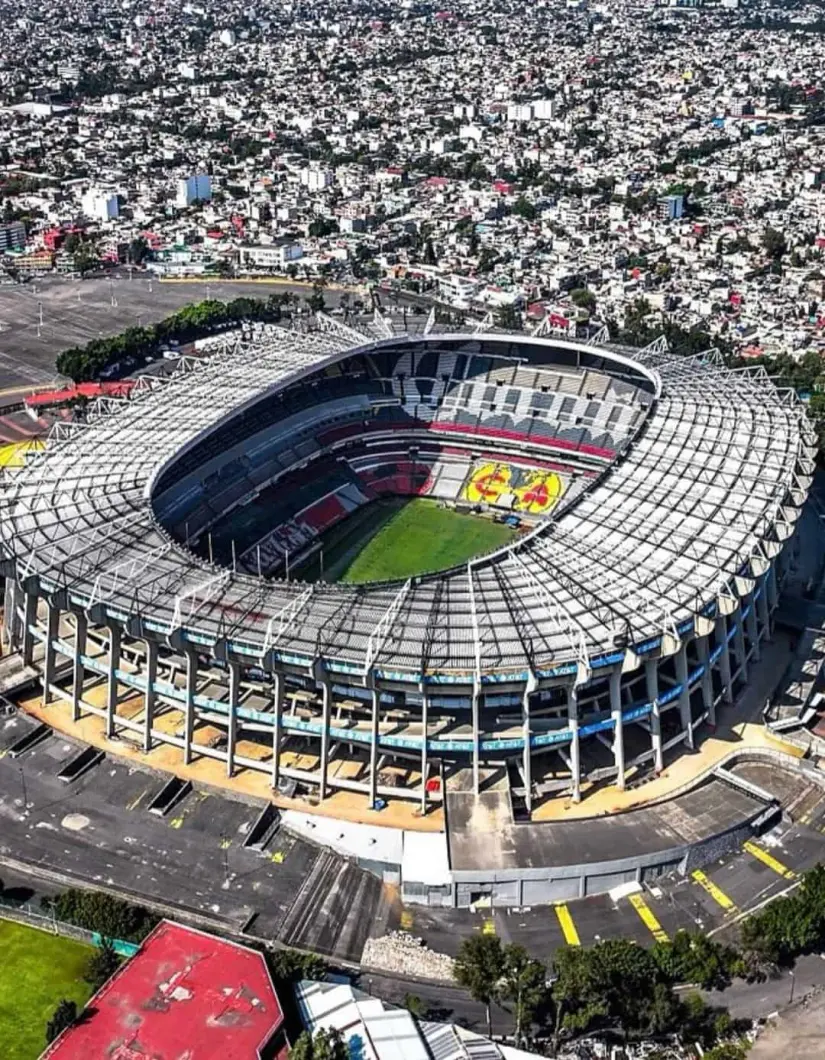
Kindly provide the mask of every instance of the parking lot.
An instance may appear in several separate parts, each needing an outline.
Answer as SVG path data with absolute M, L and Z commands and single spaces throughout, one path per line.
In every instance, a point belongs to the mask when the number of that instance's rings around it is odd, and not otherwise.
M 43 872 L 105 885 L 136 897 L 165 902 L 173 913 L 204 915 L 236 932 L 246 925 L 254 935 L 279 939 L 285 932 L 293 945 L 304 945 L 344 960 L 357 960 L 372 927 L 382 928 L 388 912 L 379 880 L 358 867 L 280 830 L 261 853 L 244 847 L 244 841 L 262 808 L 256 803 L 231 800 L 205 790 L 193 789 L 164 816 L 150 814 L 148 806 L 169 778 L 106 757 L 75 782 L 68 785 L 57 776 L 82 747 L 56 733 L 47 736 L 17 758 L 8 752 L 37 723 L 23 714 L 0 719 L 0 855 Z M 297 903 L 301 922 L 286 917 Z M 372 916 L 358 916 L 357 910 L 371 910 Z
M 286 283 L 234 282 L 163 282 L 136 271 L 130 280 L 127 270 L 121 270 L 115 277 L 79 280 L 51 277 L 20 285 L 0 287 L 0 390 L 52 383 L 55 378 L 55 358 L 63 349 L 87 343 L 95 338 L 117 334 L 129 327 L 154 323 L 183 306 L 209 297 L 228 300 L 242 296 L 266 299 L 270 294 L 290 291 L 302 299 L 310 293 L 307 286 Z M 340 292 L 329 290 L 324 294 L 329 307 L 337 305 Z

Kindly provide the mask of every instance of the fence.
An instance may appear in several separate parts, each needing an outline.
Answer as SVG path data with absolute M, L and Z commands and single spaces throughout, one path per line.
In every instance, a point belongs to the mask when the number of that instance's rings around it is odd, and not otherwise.
M 31 902 L 18 903 L 7 900 L 0 896 L 0 918 L 25 924 L 30 927 L 45 931 L 52 934 L 73 939 L 93 947 L 101 947 L 103 943 L 103 935 L 56 919 L 54 915 L 34 906 Z M 124 957 L 130 957 L 138 951 L 139 945 L 119 939 L 109 939 L 117 955 Z

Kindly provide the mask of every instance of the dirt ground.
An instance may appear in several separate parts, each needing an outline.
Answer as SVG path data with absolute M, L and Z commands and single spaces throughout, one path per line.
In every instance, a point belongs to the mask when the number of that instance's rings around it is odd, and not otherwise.
M 825 1055 L 825 990 L 813 998 L 799 1002 L 780 1016 L 772 1027 L 761 1034 L 749 1054 L 749 1060 L 774 1060 L 781 1057 L 790 1060 L 821 1060 Z

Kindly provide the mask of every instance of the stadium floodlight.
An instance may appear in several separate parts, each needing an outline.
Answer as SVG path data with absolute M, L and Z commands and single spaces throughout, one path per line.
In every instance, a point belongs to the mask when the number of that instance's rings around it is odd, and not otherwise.
M 164 541 L 155 548 L 145 553 L 132 555 L 111 567 L 101 570 L 94 582 L 88 600 L 88 606 L 91 607 L 96 603 L 102 602 L 125 590 L 138 576 L 169 552 L 172 546 L 170 542 Z
M 473 330 L 473 334 L 477 335 L 486 333 L 492 330 L 495 325 L 495 319 L 492 312 L 488 312 L 476 325 Z
M 402 585 L 386 609 L 368 638 L 363 671 L 364 680 L 368 677 L 377 658 L 391 631 L 393 623 L 401 608 L 411 586 L 411 579 L 407 579 Z
M 508 560 L 525 578 L 529 587 L 546 615 L 550 620 L 556 631 L 567 638 L 574 658 L 577 664 L 576 685 L 584 684 L 590 679 L 591 669 L 588 653 L 586 635 L 582 626 L 559 600 L 551 594 L 515 549 L 511 549 L 508 554 Z
M 286 631 L 290 628 L 296 617 L 308 603 L 314 593 L 314 586 L 309 585 L 301 591 L 286 605 L 268 620 L 262 648 L 262 658 L 266 657 L 270 650 L 277 646 Z
M 223 570 L 215 573 L 203 580 L 180 591 L 175 595 L 173 614 L 166 633 L 170 634 L 179 629 L 186 623 L 191 621 L 200 609 L 214 601 L 231 577 L 231 571 Z
M 391 338 L 395 335 L 391 324 L 384 316 L 376 306 L 374 310 L 372 323 L 373 329 L 377 334 L 384 338 Z
M 345 341 L 353 344 L 360 345 L 364 344 L 364 335 L 348 325 L 330 316 L 325 312 L 322 311 L 315 314 L 316 321 L 321 331 L 328 333 Z

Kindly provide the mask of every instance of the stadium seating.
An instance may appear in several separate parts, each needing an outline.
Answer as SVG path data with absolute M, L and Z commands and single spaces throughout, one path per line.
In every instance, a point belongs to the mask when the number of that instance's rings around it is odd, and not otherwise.
M 466 447 L 451 443 L 463 441 L 505 462 L 527 456 L 530 470 L 561 473 L 566 492 L 575 477 L 567 461 L 573 457 L 590 462 L 594 471 L 628 443 L 644 413 L 637 388 L 619 379 L 573 366 L 536 367 L 516 358 L 494 357 L 478 352 L 481 344 L 468 340 L 463 352 L 414 343 L 402 351 L 376 350 L 347 360 L 264 399 L 199 442 L 162 475 L 154 494 L 155 512 L 177 535 L 198 539 L 209 529 L 216 556 L 225 558 L 233 541 L 240 556 L 261 550 L 263 563 L 272 563 L 287 550 L 299 550 L 360 504 L 387 494 L 426 495 L 449 501 L 467 500 L 465 486 L 474 463 Z M 541 496 L 521 483 L 533 499 L 521 508 L 531 514 L 542 514 Z

